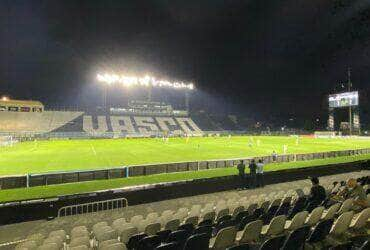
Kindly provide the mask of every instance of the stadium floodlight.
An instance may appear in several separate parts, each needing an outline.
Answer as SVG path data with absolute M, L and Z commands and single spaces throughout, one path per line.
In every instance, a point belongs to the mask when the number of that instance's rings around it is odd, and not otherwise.
M 9 97 L 5 96 L 2 96 L 1 99 L 3 101 L 9 101 Z
M 160 87 L 165 87 L 177 89 L 187 89 L 192 90 L 195 88 L 193 83 L 176 82 L 172 82 L 165 80 L 159 80 L 154 77 L 150 76 L 147 75 L 143 77 L 129 76 L 115 74 L 111 74 L 105 73 L 103 74 L 97 74 L 97 80 L 101 82 L 103 82 L 109 85 L 116 84 L 120 84 L 126 87 L 135 86 L 142 86 L 147 87 L 145 86 Z

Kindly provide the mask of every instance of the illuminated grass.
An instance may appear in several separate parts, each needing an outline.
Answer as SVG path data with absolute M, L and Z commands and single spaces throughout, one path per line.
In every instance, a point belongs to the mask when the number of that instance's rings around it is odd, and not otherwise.
M 265 136 L 253 137 L 252 147 L 248 146 L 252 136 L 237 136 L 230 139 L 226 137 L 210 138 L 191 138 L 187 144 L 185 138 L 171 138 L 167 144 L 160 139 L 107 139 L 85 140 L 67 140 L 39 141 L 18 143 L 12 147 L 0 147 L 0 176 L 31 173 L 41 173 L 53 171 L 59 171 L 82 170 L 122 166 L 127 165 L 169 162 L 191 161 L 217 159 L 228 159 L 253 156 L 270 155 L 273 150 L 282 155 L 283 145 L 288 145 L 288 153 L 305 153 L 364 148 L 370 148 L 370 140 L 362 139 L 325 139 L 301 138 L 297 146 L 295 137 L 285 137 Z
M 232 175 L 238 174 L 236 168 L 217 168 L 217 169 L 197 171 L 184 172 L 165 174 L 161 174 L 148 176 L 134 177 L 119 179 L 93 181 L 76 183 L 75 183 L 35 187 L 24 189 L 12 189 L 0 191 L 0 202 L 50 197 L 54 197 L 60 195 L 72 194 L 102 190 L 147 184 L 167 182 L 171 182 L 204 178 L 208 178 Z M 274 171 L 278 170 L 316 166 L 330 164 L 343 163 L 370 159 L 370 154 L 365 155 L 341 157 L 306 161 L 269 164 L 265 166 L 265 171 Z

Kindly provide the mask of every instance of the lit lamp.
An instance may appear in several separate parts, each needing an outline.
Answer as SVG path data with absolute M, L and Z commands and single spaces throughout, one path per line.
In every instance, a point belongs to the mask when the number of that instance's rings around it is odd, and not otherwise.
M 2 96 L 1 99 L 3 101 L 8 101 L 9 99 L 10 98 L 6 96 Z

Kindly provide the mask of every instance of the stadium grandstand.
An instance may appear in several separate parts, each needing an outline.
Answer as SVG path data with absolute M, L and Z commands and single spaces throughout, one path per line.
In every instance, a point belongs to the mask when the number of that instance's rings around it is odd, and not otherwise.
M 4 175 L 0 178 L 4 196 L 1 205 L 0 247 L 8 249 L 210 249 L 307 249 L 354 246 L 364 250 L 368 243 L 370 208 L 357 209 L 352 198 L 329 203 L 324 202 L 312 210 L 305 211 L 311 190 L 306 179 L 308 175 L 320 176 L 328 196 L 333 190 L 333 182 L 341 183 L 350 177 L 358 180 L 370 199 L 367 139 L 351 138 L 357 147 L 347 146 L 337 153 L 299 154 L 272 156 L 259 156 L 267 164 L 282 170 L 265 173 L 266 188 L 238 190 L 239 182 L 234 168 L 241 158 L 202 162 L 156 163 L 149 160 L 150 165 L 115 167 L 105 170 L 101 167 L 95 170 L 74 168 L 65 172 L 64 161 L 59 153 L 52 156 L 58 158 L 59 170 L 53 172 L 49 162 L 44 172 L 32 174 L 26 170 L 26 175 L 7 175 L 11 170 L 3 171 Z M 126 107 L 111 107 L 105 112 L 90 113 L 81 111 L 48 111 L 41 102 L 12 100 L 8 99 L 1 102 L 0 123 L 2 147 L 7 150 L 2 154 L 7 157 L 26 141 L 31 140 L 32 147 L 26 154 L 21 151 L 20 156 L 36 154 L 47 158 L 52 148 L 47 149 L 47 153 L 42 151 L 45 146 L 60 142 L 64 146 L 55 148 L 65 150 L 64 157 L 73 155 L 67 152 L 67 139 L 74 140 L 84 138 L 85 142 L 72 149 L 79 155 L 84 152 L 84 147 L 91 147 L 96 161 L 100 149 L 95 147 L 95 140 L 120 140 L 124 138 L 142 138 L 138 145 L 149 143 L 150 137 L 161 139 L 162 150 L 169 146 L 178 144 L 178 153 L 189 145 L 189 137 L 197 137 L 197 147 L 207 144 L 205 136 L 217 137 L 216 147 L 225 143 L 243 143 L 242 148 L 261 149 L 261 141 L 267 146 L 269 137 L 252 136 L 231 137 L 232 133 L 241 134 L 246 123 L 235 116 L 223 116 L 197 112 L 193 114 L 185 110 L 176 110 L 170 105 L 162 102 L 142 101 L 130 101 Z M 309 142 L 318 147 L 321 139 L 327 143 L 343 141 L 332 133 L 325 139 L 291 137 L 270 137 L 286 141 L 296 146 Z M 106 186 L 115 188 L 108 190 L 99 188 L 86 192 L 76 186 L 73 193 L 58 188 L 71 182 L 93 185 L 103 179 L 108 179 Z M 309 165 L 304 169 L 285 169 L 277 164 L 303 165 L 297 161 L 309 162 L 320 160 L 317 167 Z M 112 186 L 114 179 L 126 181 L 144 177 L 143 181 L 135 185 Z M 229 173 L 223 172 L 214 176 L 195 177 L 202 169 L 205 174 L 217 170 L 229 169 Z M 174 173 L 195 173 L 191 179 L 171 179 Z M 335 165 L 328 165 L 327 157 L 333 160 L 349 155 L 355 160 L 335 161 Z M 54 185 L 58 192 L 42 195 L 38 188 L 54 189 Z M 330 132 L 317 132 L 319 138 L 326 136 Z M 34 170 L 43 163 L 36 161 Z M 36 195 L 31 195 L 21 190 L 29 190 Z M 125 157 L 125 152 L 130 148 L 124 148 L 121 154 Z M 170 156 L 165 153 L 161 160 Z M 252 158 L 246 158 L 246 163 L 250 162 Z M 140 150 L 134 153 L 144 155 Z M 105 141 L 105 147 L 111 142 Z
M 167 200 L 140 205 L 121 207 L 102 203 L 92 204 L 90 212 L 88 204 L 70 209 L 69 213 L 50 221 L 36 221 L 10 225 L 1 227 L 0 241 L 6 242 L 3 247 L 15 247 L 15 249 L 182 249 L 190 250 L 197 249 L 250 249 L 254 246 L 258 249 L 326 249 L 335 245 L 339 249 L 356 246 L 360 249 L 368 249 L 369 243 L 366 236 L 370 214 L 370 208 L 354 212 L 353 198 L 349 198 L 341 203 L 336 203 L 326 206 L 320 204 L 309 212 L 305 211 L 305 205 L 310 189 L 308 181 L 302 180 L 271 185 L 257 190 L 231 191 Z M 369 170 L 358 173 L 340 174 L 322 178 L 321 183 L 329 193 L 349 177 L 358 179 L 367 191 L 369 201 L 370 197 L 368 186 Z
M 0 102 L 0 133 L 7 134 L 7 133 L 19 136 L 50 134 L 56 136 L 60 135 L 64 133 L 64 137 L 68 137 L 68 132 L 80 133 L 89 136 L 106 136 L 110 133 L 115 136 L 121 137 L 140 136 L 154 136 L 165 133 L 176 135 L 201 135 L 202 131 L 192 119 L 188 115 L 187 111 L 181 110 L 173 110 L 172 106 L 161 103 L 140 101 L 130 102 L 127 108 L 110 108 L 108 115 L 95 113 L 91 115 L 81 111 L 51 111 L 45 110 L 41 102 L 31 101 L 6 100 Z M 73 133 L 69 134 L 73 137 Z
M 370 113 L 369 62 L 370 6 L 369 1 L 210 1 L 56 1 L 0 1 L 1 54 L 0 67 L 0 122 L 0 250 L 370 250 Z

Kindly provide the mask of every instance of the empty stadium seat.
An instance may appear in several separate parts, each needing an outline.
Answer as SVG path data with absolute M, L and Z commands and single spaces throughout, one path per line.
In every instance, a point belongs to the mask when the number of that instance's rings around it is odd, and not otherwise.
M 313 226 L 317 224 L 321 218 L 324 210 L 325 208 L 321 206 L 319 207 L 317 207 L 311 211 L 311 212 L 308 216 L 305 222 L 306 225 Z
M 138 233 L 138 229 L 135 227 L 130 227 L 125 229 L 121 232 L 120 237 L 121 242 L 126 243 L 128 243 L 129 239 L 134 235 Z
M 228 227 L 220 230 L 215 237 L 210 240 L 210 244 L 209 245 L 210 249 L 217 250 L 219 250 L 224 249 L 233 245 L 235 240 L 237 231 L 235 227 Z
M 91 243 L 90 245 L 90 238 L 86 236 L 82 236 L 80 237 L 76 237 L 72 238 L 69 244 L 69 247 L 73 247 L 82 245 L 86 245 L 86 246 L 90 247 Z
M 187 239 L 185 243 L 184 250 L 207 250 L 209 245 L 209 238 L 207 234 L 194 234 Z
M 293 219 L 290 221 L 286 221 L 284 229 L 290 231 L 296 230 L 297 229 L 302 226 L 305 222 L 308 215 L 308 213 L 307 211 L 303 211 L 294 215 Z
M 261 220 L 258 220 L 251 222 L 246 225 L 243 231 L 237 233 L 236 240 L 238 244 L 245 243 L 255 243 L 259 239 L 262 229 L 263 223 Z
M 301 249 L 304 247 L 305 241 L 310 231 L 310 226 L 302 226 L 304 227 L 297 228 L 290 232 L 287 237 L 285 241 L 282 246 L 281 250 Z
M 262 227 L 262 229 L 261 234 L 264 236 L 271 236 L 278 235 L 282 233 L 283 233 L 286 220 L 286 216 L 284 215 L 279 215 L 281 216 L 274 217 L 271 221 L 269 225 L 266 225 Z
M 336 213 L 339 209 L 341 205 L 340 203 L 337 203 L 330 206 L 328 210 L 323 212 L 322 219 L 322 220 L 326 220 L 334 218 Z
M 314 228 L 309 235 L 306 241 L 305 248 L 306 249 L 315 249 L 315 246 L 325 240 L 325 239 L 329 233 L 333 224 L 334 219 L 327 219 L 329 220 L 324 220 L 319 222 Z

